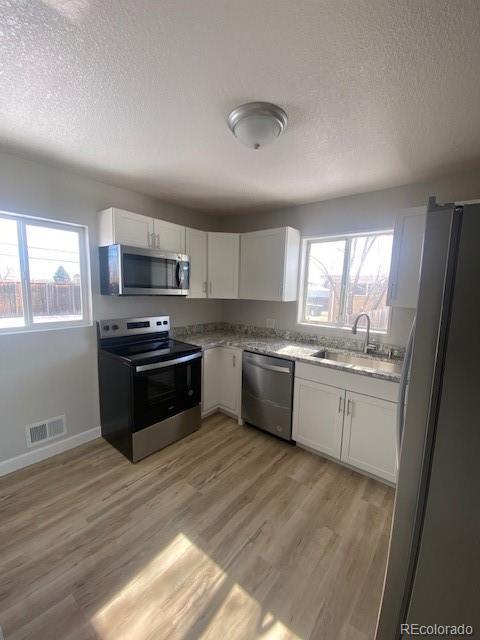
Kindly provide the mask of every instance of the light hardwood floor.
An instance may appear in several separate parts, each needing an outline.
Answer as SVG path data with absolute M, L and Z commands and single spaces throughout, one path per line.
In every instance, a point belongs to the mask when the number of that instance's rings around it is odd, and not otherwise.
M 385 565 L 393 499 L 393 489 L 248 427 L 241 427 L 220 413 L 206 419 L 198 432 L 133 466 L 101 439 L 0 479 L 0 623 L 6 640 L 116 640 L 275 639 L 367 640 L 373 637 Z

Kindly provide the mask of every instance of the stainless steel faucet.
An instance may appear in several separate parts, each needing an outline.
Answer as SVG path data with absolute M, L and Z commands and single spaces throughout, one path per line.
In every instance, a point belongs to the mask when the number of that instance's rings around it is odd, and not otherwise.
M 371 321 L 370 317 L 367 313 L 363 312 L 358 315 L 355 320 L 352 329 L 352 334 L 357 335 L 357 328 L 359 320 L 363 317 L 365 317 L 367 321 L 366 331 L 364 344 L 363 349 L 363 353 L 367 354 L 376 350 L 377 347 L 375 343 L 370 343 L 370 333 Z

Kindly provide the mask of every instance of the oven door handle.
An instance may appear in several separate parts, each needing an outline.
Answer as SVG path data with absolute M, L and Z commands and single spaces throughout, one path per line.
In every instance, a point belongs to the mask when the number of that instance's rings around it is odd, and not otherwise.
M 187 362 L 192 360 L 197 359 L 202 357 L 202 352 L 192 354 L 169 360 L 150 364 L 144 365 L 140 365 L 135 367 L 135 372 L 138 373 L 168 367 Z

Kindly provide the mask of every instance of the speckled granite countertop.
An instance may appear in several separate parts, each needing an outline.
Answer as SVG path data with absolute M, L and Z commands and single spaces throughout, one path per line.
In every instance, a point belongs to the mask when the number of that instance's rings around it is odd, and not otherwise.
M 377 362 L 387 362 L 401 364 L 401 360 L 388 361 L 384 358 L 365 356 L 361 353 L 354 352 L 355 356 L 365 361 L 365 365 L 353 364 L 313 357 L 313 353 L 325 348 L 325 346 L 284 340 L 276 338 L 254 337 L 240 333 L 221 331 L 205 332 L 178 337 L 177 339 L 200 347 L 204 350 L 219 346 L 229 346 L 306 363 L 349 372 L 398 383 L 400 379 L 400 373 L 382 370 L 375 367 Z M 328 351 L 349 354 L 354 354 L 345 350 L 328 348 Z

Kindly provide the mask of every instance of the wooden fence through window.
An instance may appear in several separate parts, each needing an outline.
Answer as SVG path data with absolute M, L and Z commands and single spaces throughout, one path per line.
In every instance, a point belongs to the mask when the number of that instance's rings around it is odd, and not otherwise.
M 68 283 L 64 284 L 52 282 L 43 283 L 35 282 L 30 284 L 32 307 L 33 316 L 81 315 L 81 288 L 79 283 Z M 23 313 L 23 304 L 21 282 L 0 281 L 0 317 L 6 318 L 21 317 Z

